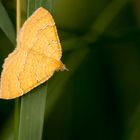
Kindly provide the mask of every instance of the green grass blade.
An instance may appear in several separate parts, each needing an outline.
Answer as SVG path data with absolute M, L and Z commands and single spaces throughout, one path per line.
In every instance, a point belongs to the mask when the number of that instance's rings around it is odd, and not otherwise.
M 14 46 L 15 44 L 15 31 L 12 23 L 4 7 L 0 1 L 0 16 L 1 18 L 0 23 L 0 27 L 2 30 L 6 35 L 12 43 Z
M 46 102 L 47 88 L 47 84 L 45 83 L 40 86 L 36 88 L 26 95 L 21 98 L 21 106 L 20 117 L 19 134 L 19 140 L 41 140 L 42 136 L 43 129 L 44 117 Z
M 45 110 L 47 94 L 47 85 L 48 84 L 44 83 L 33 90 L 29 93 L 21 97 L 21 103 L 20 114 L 19 127 L 17 126 L 19 128 L 18 135 L 18 140 L 41 140 L 42 138 L 43 129 L 44 119 Z M 29 17 L 37 8 L 41 6 L 46 7 L 46 5 L 42 5 L 42 0 L 39 1 L 35 0 L 28 0 L 27 11 L 27 17 Z M 51 9 L 46 8 L 49 10 Z
M 96 20 L 97 21 L 94 21 L 92 26 L 88 32 L 84 37 L 88 42 L 92 42 L 98 39 L 98 38 L 109 26 L 113 20 L 126 5 L 127 3 L 131 1 L 132 0 L 115 0 L 111 2 L 103 11 L 98 17 Z
M 124 1 L 120 0 L 114 0 L 116 1 L 112 1 L 103 11 L 99 17 L 98 19 L 97 17 L 96 23 L 95 21 L 92 27 L 92 29 L 97 31 L 98 33 L 102 33 L 109 25 L 116 16 L 130 0 L 122 0 Z
M 35 10 L 35 0 L 28 0 L 27 7 L 27 17 L 29 17 Z
M 48 7 L 46 8 L 50 11 L 52 11 L 53 0 L 40 0 L 40 5 L 44 7 Z

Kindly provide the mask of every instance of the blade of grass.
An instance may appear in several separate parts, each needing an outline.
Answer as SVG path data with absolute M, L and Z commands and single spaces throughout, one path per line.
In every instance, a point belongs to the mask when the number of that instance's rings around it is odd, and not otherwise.
M 14 46 L 15 44 L 15 31 L 12 23 L 4 7 L 0 1 L 0 16 L 1 18 L 0 23 L 0 27 L 2 30 L 6 35 L 12 43 Z
M 120 0 L 114 0 L 116 1 L 112 1 L 103 11 L 99 17 L 94 23 L 92 27 L 92 29 L 98 31 L 100 33 L 101 33 L 105 30 L 103 29 L 106 29 L 111 22 L 121 10 L 130 0 L 122 0 L 124 1 Z
M 27 0 L 27 19 L 35 10 L 35 0 Z M 38 0 L 38 2 L 39 2 L 39 1 Z
M 46 103 L 47 87 L 46 83 L 45 83 L 40 86 L 36 88 L 26 95 L 21 98 L 21 106 L 20 117 L 19 134 L 19 140 L 41 140 L 42 136 L 43 129 L 44 117 Z
M 111 2 L 103 11 L 98 17 L 95 22 L 94 21 L 91 27 L 85 36 L 83 37 L 86 41 L 91 42 L 95 42 L 98 38 L 108 27 L 114 18 L 118 15 L 121 10 L 127 3 L 131 1 L 132 0 L 115 0 Z
M 17 98 L 15 101 L 15 124 L 14 135 L 15 133 L 14 138 L 16 140 L 18 140 L 19 124 L 20 116 L 20 98 Z M 21 23 L 21 18 L 20 7 L 21 9 L 20 4 L 20 0 L 17 0 L 16 11 L 17 9 L 16 14 L 16 26 L 17 36 L 18 34 L 20 29 Z
M 42 138 L 43 129 L 44 119 L 45 110 L 47 93 L 47 87 L 46 83 L 44 83 L 33 90 L 29 93 L 24 96 L 21 97 L 21 101 L 20 116 L 18 135 L 18 140 L 41 140 Z M 37 8 L 41 6 L 46 7 L 46 5 L 42 5 L 43 0 L 28 0 L 27 11 L 27 17 L 29 17 Z
M 48 8 L 47 9 L 51 12 L 52 12 L 53 8 L 52 9 L 53 1 L 54 0 L 40 0 L 40 5 L 44 7 L 44 6 Z

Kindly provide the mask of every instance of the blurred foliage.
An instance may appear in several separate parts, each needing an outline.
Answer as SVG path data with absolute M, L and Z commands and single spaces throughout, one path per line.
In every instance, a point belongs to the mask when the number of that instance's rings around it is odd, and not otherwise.
M 139 140 L 140 138 L 140 88 L 140 29 L 140 4 L 139 0 L 68 0 L 61 0 L 57 1 L 53 0 L 53 13 L 64 52 L 63 53 L 63 59 L 70 72 L 63 72 L 55 73 L 52 79 L 49 80 L 48 85 L 48 97 L 47 101 L 43 139 L 58 140 L 92 139 L 99 140 Z M 0 107 L 1 120 L 0 131 L 0 139 L 6 140 L 13 136 L 13 114 L 14 110 L 13 101 L 6 101 L 0 100 Z M 12 44 L 2 30 L 0 30 L 0 65 L 2 65 L 4 59 L 13 48 Z M 1 0 L 15 28 L 15 0 Z M 24 20 L 26 14 L 24 8 L 22 12 Z

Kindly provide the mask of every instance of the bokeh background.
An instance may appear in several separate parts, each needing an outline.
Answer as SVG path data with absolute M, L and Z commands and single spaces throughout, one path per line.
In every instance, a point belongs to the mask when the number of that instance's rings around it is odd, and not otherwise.
M 56 73 L 48 83 L 48 96 L 46 108 L 45 122 L 44 126 L 43 139 L 54 140 L 140 140 L 140 27 L 140 0 L 54 0 L 53 3 L 52 11 L 58 30 L 63 50 L 63 60 L 70 71 Z M 11 140 L 14 116 L 14 100 L 7 101 L 3 100 L 0 100 L 0 139 L 7 140 L 7 139 Z M 4 58 L 15 48 L 1 29 L 0 31 L 0 65 L 2 66 Z M 10 17 L 14 26 L 16 27 L 16 21 L 15 0 L 1 0 Z M 22 18 L 24 22 L 25 14 L 24 9 L 22 9 Z

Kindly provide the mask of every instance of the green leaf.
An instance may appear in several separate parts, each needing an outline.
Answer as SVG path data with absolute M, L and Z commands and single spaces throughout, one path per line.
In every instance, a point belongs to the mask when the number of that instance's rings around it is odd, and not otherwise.
M 0 1 L 0 16 L 1 18 L 0 23 L 0 27 L 2 30 L 6 35 L 12 43 L 14 46 L 15 44 L 15 31 L 11 21 L 4 7 Z
M 47 88 L 47 84 L 45 83 L 32 90 L 32 91 L 21 98 L 21 106 L 20 115 L 19 132 L 19 140 L 40 140 L 42 139 L 43 125 L 44 121 L 44 117 L 46 102 Z
M 19 130 L 14 132 L 17 140 L 41 140 L 42 138 L 43 129 L 44 119 L 45 108 L 46 104 L 47 92 L 47 85 L 48 84 L 44 83 L 33 90 L 27 94 L 21 97 L 21 102 L 21 103 L 22 104 L 18 105 L 20 102 L 19 100 L 17 104 L 17 106 L 21 105 L 20 110 L 19 117 L 18 114 L 19 110 L 18 107 L 16 107 L 17 109 L 16 118 L 16 122 L 19 122 L 14 124 L 16 125 L 16 128 L 15 130 Z M 42 5 L 43 0 L 28 0 L 27 11 L 27 17 L 28 17 L 41 5 L 44 7 L 46 7 L 46 5 Z M 19 125 L 17 124 L 19 123 Z
M 35 0 L 28 0 L 27 7 L 28 7 L 27 10 L 27 17 L 29 17 L 35 10 Z

